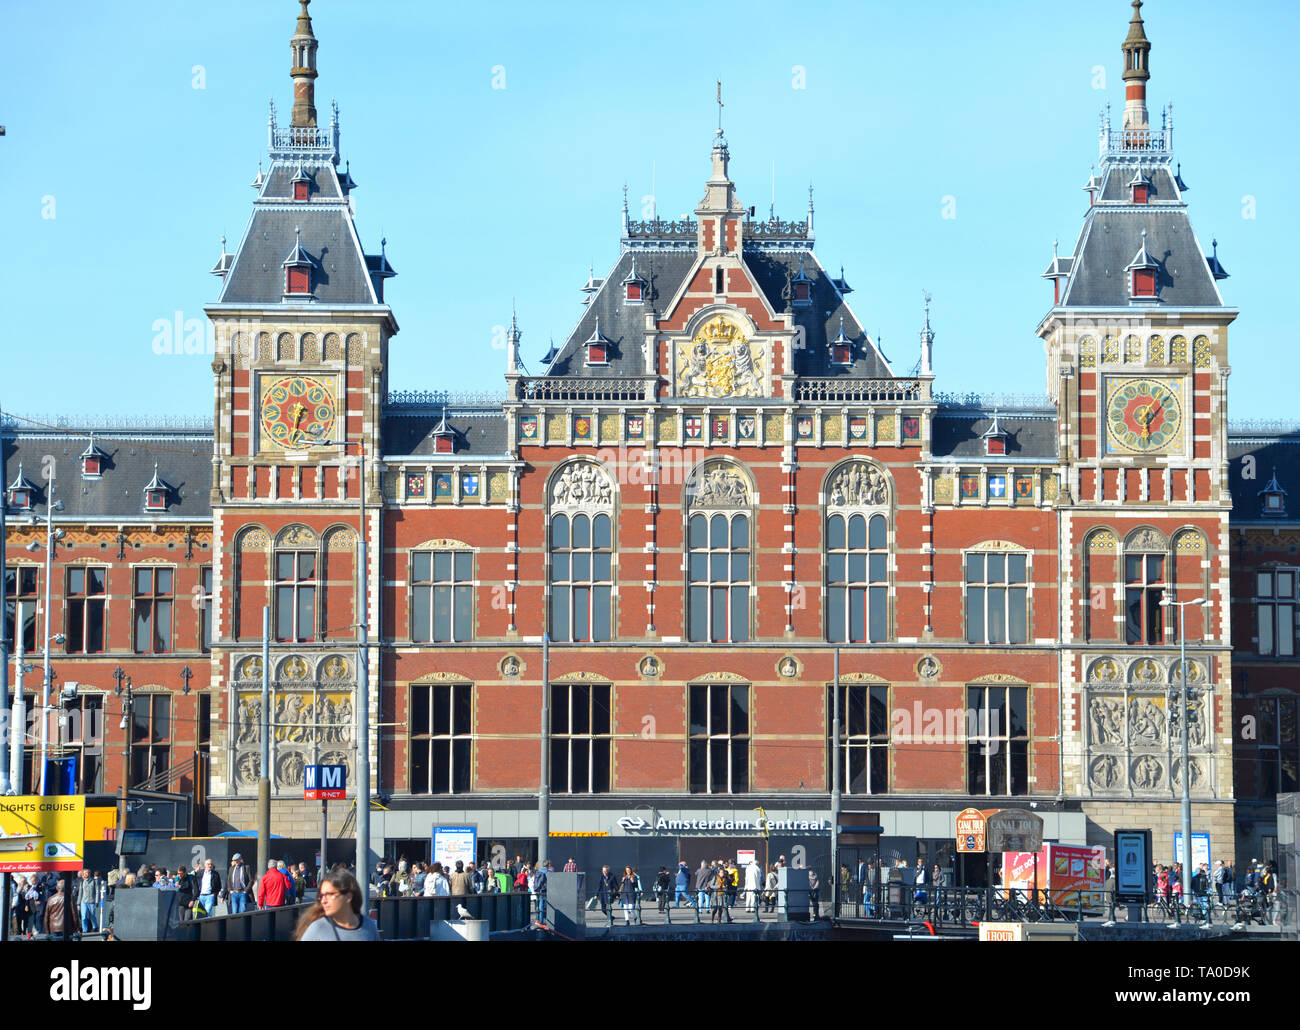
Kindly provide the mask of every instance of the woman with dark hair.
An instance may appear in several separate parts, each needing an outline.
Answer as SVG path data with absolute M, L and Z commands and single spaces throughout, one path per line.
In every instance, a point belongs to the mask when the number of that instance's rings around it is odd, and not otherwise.
M 362 914 L 363 894 L 354 876 L 350 872 L 343 871 L 326 874 L 320 880 L 316 903 L 303 914 L 295 931 L 294 939 L 303 941 L 358 940 L 374 941 L 379 939 L 377 928 L 372 921 Z
M 194 893 L 194 883 L 183 864 L 178 869 L 176 881 L 176 888 L 178 892 L 177 902 L 179 913 L 179 918 L 183 921 L 193 919 Z

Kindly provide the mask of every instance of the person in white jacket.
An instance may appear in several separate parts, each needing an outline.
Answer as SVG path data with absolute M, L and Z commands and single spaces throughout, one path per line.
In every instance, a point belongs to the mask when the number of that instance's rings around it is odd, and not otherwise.
M 762 870 L 755 858 L 751 858 L 745 869 L 745 886 L 747 910 L 753 912 L 757 909 L 759 890 L 762 877 Z
M 435 862 L 430 873 L 426 878 L 424 890 L 424 897 L 445 896 L 450 896 L 450 884 L 442 869 L 441 863 Z

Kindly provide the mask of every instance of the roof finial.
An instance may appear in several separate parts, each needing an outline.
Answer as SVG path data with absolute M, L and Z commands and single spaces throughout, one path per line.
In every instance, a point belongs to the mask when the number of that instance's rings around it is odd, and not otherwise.
M 814 190 L 813 185 L 810 180 L 808 191 L 808 206 L 807 229 L 810 234 L 813 230 L 814 222 L 814 203 L 813 196 Z
M 722 118 L 724 105 L 722 100 L 721 89 L 721 82 L 719 78 L 716 83 L 717 90 L 716 99 L 718 110 L 718 126 L 716 134 L 720 140 L 723 136 L 723 131 Z
M 291 39 L 292 58 L 290 75 L 294 83 L 294 102 L 290 126 L 297 127 L 317 127 L 317 117 L 314 102 L 314 81 L 317 77 L 316 62 L 317 41 L 314 35 L 308 10 L 309 0 L 300 0 L 301 6 L 294 35 Z

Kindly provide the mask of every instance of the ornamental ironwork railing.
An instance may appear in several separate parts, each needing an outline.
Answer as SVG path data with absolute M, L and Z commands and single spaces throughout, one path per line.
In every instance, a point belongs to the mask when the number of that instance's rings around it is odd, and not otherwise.
M 1293 435 L 1300 434 L 1300 422 L 1291 420 L 1245 419 L 1230 419 L 1228 425 L 1228 436 L 1249 435 Z
M 917 379 L 860 379 L 845 377 L 841 378 L 805 378 L 797 380 L 794 385 L 794 399 L 798 402 L 825 402 L 844 401 L 865 403 L 910 402 L 925 401 L 921 384 Z
M 1168 105 L 1162 113 L 1162 123 L 1159 130 L 1152 127 L 1143 129 L 1122 129 L 1115 130 L 1110 127 L 1108 114 L 1103 118 L 1100 134 L 1100 155 L 1105 156 L 1121 156 L 1127 154 L 1167 155 L 1172 152 L 1172 105 Z
M 579 401 L 638 402 L 650 399 L 646 380 L 630 378 L 606 378 L 526 377 L 519 381 L 519 399 L 527 401 Z
M 1056 410 L 1048 396 L 1042 394 L 981 392 L 940 391 L 935 393 L 933 398 L 941 407 L 993 412 L 997 411 L 1004 414 L 1016 411 L 1029 411 L 1051 413 Z
M 808 221 L 797 222 L 787 221 L 773 218 L 766 221 L 745 221 L 743 229 L 743 237 L 758 239 L 803 239 L 808 237 Z
M 628 221 L 627 226 L 627 237 L 696 237 L 698 230 L 697 222 L 691 219 L 669 220 L 652 219 L 641 221 Z
M 112 415 L 73 415 L 59 414 L 22 416 L 6 412 L 2 423 L 6 428 L 23 430 L 38 434 L 43 431 L 55 431 L 75 434 L 89 432 L 123 432 L 168 430 L 211 434 L 213 430 L 212 416 L 193 415 L 116 416 Z
M 445 405 L 452 407 L 488 407 L 499 408 L 506 401 L 506 394 L 502 391 L 485 390 L 475 391 L 405 390 L 388 393 L 387 402 L 388 407 L 425 407 Z

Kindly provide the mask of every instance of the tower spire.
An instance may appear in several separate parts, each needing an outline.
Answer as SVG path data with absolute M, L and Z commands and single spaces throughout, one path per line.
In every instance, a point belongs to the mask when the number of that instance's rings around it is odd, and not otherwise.
M 1143 0 L 1132 0 L 1133 16 L 1129 24 L 1128 34 L 1122 46 L 1125 64 L 1122 77 L 1126 86 L 1126 101 L 1123 119 L 1123 130 L 1144 130 L 1149 128 L 1149 120 L 1146 102 L 1146 84 L 1150 77 L 1149 66 L 1149 54 L 1151 46 L 1144 32 L 1144 25 L 1140 12 Z
M 932 363 L 932 352 L 934 333 L 930 325 L 930 309 L 931 295 L 923 290 L 924 321 L 920 334 L 921 353 L 920 364 L 920 374 L 926 376 L 933 374 Z
M 314 101 L 314 81 L 317 77 L 316 62 L 317 41 L 313 33 L 308 7 L 311 0 L 299 0 L 301 6 L 294 35 L 291 39 L 291 76 L 294 86 L 294 102 L 292 112 L 291 125 L 295 127 L 317 127 L 317 117 Z

